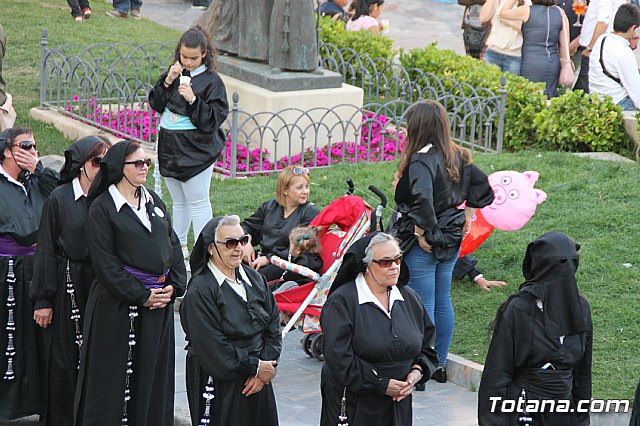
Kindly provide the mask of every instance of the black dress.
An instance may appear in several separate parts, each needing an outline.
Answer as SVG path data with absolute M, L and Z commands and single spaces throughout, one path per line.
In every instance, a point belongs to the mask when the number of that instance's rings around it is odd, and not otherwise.
M 394 301 L 391 311 L 391 319 L 377 306 L 370 302 L 359 304 L 355 281 L 350 281 L 342 285 L 330 294 L 323 308 L 320 321 L 323 330 L 325 363 L 322 370 L 321 385 L 322 403 L 321 426 L 335 426 L 338 422 L 343 392 L 346 386 L 347 420 L 350 426 L 383 425 L 403 426 L 412 424 L 412 400 L 411 395 L 396 403 L 385 393 L 390 379 L 405 380 L 413 364 L 420 365 L 424 373 L 422 382 L 426 381 L 435 370 L 438 359 L 432 347 L 435 330 L 417 294 L 408 287 L 397 287 L 405 301 Z
M 38 361 L 39 345 L 36 338 L 38 326 L 33 319 L 33 307 L 29 294 L 28 284 L 31 280 L 33 269 L 33 256 L 0 256 L 0 421 L 18 418 L 39 413 L 41 409 L 41 391 Z M 10 237 L 22 246 L 29 247 L 36 244 L 42 209 L 46 198 L 57 185 L 59 177 L 56 171 L 45 168 L 39 163 L 35 172 L 23 183 L 26 190 L 9 180 L 4 174 L 0 174 L 0 237 Z M 12 342 L 16 352 L 12 359 L 14 379 L 5 379 L 9 361 L 6 352 L 9 343 L 7 327 L 11 308 L 15 325 Z M 7 302 L 9 293 L 7 279 L 10 261 L 12 262 L 15 281 L 12 286 L 16 305 L 9 309 Z
M 221 286 L 207 266 L 189 282 L 189 289 L 180 306 L 180 318 L 188 343 L 186 369 L 187 391 L 193 425 L 198 425 L 205 411 L 205 401 L 203 394 L 209 377 L 213 378 L 213 392 L 215 396 L 212 400 L 211 413 L 212 425 L 227 426 L 274 426 L 278 424 L 276 403 L 271 382 L 265 385 L 261 391 L 248 397 L 241 394 L 246 379 L 256 374 L 259 360 L 278 360 L 281 350 L 281 340 L 278 310 L 273 296 L 267 288 L 264 278 L 251 268 L 242 265 L 252 285 L 244 285 L 248 295 L 246 303 L 225 280 Z
M 118 213 L 110 192 L 104 191 L 91 204 L 87 225 L 90 252 L 96 276 L 88 298 L 83 333 L 84 337 L 75 406 L 76 425 L 122 425 L 125 395 L 129 346 L 130 314 L 137 309 L 137 315 L 134 319 L 133 371 L 129 381 L 130 398 L 127 402 L 128 425 L 172 425 L 174 416 L 174 382 L 175 360 L 174 315 L 172 303 L 161 309 L 149 310 L 143 306 L 151 292 L 139 281 L 123 269 L 123 264 L 151 274 L 161 275 L 169 270 L 166 283 L 174 286 L 173 297 L 178 297 L 185 291 L 186 271 L 179 242 L 172 229 L 165 205 L 155 193 L 149 191 L 153 200 L 141 206 L 147 210 L 151 225 L 151 232 L 145 227 L 129 205 L 125 204 Z M 112 155 L 113 147 L 107 155 Z
M 299 226 L 306 226 L 320 213 L 313 203 L 309 202 L 296 208 L 288 217 L 284 219 L 284 208 L 273 199 L 263 203 L 253 215 L 243 221 L 241 225 L 246 233 L 251 235 L 253 246 L 262 245 L 262 254 L 268 257 L 275 255 L 283 259 L 287 259 L 289 254 L 289 235 L 292 229 Z M 270 264 L 261 268 L 260 272 L 270 281 L 280 278 L 284 271 L 275 265 Z
M 42 331 L 44 338 L 44 347 L 43 354 L 46 381 L 43 385 L 45 391 L 46 421 L 47 425 L 64 426 L 73 424 L 73 406 L 79 359 L 79 344 L 82 340 L 82 321 L 91 284 L 95 277 L 90 261 L 88 248 L 83 237 L 87 213 L 87 204 L 84 196 L 76 200 L 72 183 L 67 183 L 55 189 L 44 205 L 38 240 L 38 246 L 34 260 L 34 274 L 30 292 L 34 305 L 34 309 L 53 308 L 52 323 Z

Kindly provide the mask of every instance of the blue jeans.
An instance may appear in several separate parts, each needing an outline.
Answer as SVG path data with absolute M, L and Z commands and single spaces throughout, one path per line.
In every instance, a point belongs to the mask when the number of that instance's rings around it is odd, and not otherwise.
M 113 0 L 113 7 L 117 10 L 128 14 L 132 10 L 140 10 L 142 6 L 142 0 Z
M 502 54 L 487 48 L 485 52 L 484 61 L 487 63 L 496 65 L 500 68 L 502 72 L 509 72 L 516 75 L 520 75 L 521 65 L 521 56 L 513 56 Z
M 435 348 L 439 358 L 439 365 L 445 366 L 453 333 L 454 323 L 454 313 L 450 293 L 453 269 L 457 259 L 457 255 L 446 261 L 438 261 L 432 254 L 425 251 L 416 243 L 404 257 L 410 273 L 408 285 L 416 291 L 422 300 L 425 308 L 434 323 L 436 331 L 435 340 Z
M 627 96 L 617 103 L 622 109 L 624 111 L 636 111 L 638 110 L 633 102 L 630 98 L 631 97 Z

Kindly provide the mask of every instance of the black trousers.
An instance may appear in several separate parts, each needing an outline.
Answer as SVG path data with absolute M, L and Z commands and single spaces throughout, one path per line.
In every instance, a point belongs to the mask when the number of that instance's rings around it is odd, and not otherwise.
M 589 69 L 589 58 L 584 55 L 581 58 L 581 66 L 578 77 L 574 86 L 572 90 L 582 90 L 586 93 L 589 93 L 589 81 L 588 77 Z
M 83 16 L 82 10 L 86 8 L 89 8 L 89 0 L 67 0 L 68 3 L 71 8 L 71 13 L 73 17 Z

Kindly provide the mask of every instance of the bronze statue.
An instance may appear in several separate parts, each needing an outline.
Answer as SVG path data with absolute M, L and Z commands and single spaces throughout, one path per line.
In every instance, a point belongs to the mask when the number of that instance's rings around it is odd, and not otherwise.
M 306 71 L 312 71 L 317 69 L 319 65 L 314 14 L 313 0 L 275 0 L 271 17 L 269 63 L 275 70 Z

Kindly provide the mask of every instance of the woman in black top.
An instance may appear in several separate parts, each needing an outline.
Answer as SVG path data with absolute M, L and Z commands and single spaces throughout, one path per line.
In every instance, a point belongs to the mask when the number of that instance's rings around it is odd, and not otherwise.
M 509 297 L 499 308 L 493 326 L 493 335 L 486 359 L 478 396 L 478 425 L 513 425 L 524 424 L 519 418 L 531 417 L 530 425 L 590 425 L 588 410 L 577 411 L 579 401 L 591 401 L 591 378 L 593 331 L 589 302 L 579 294 L 575 276 L 579 261 L 578 251 L 580 246 L 563 233 L 549 232 L 528 245 L 523 264 L 523 274 L 526 280 L 518 292 Z M 540 400 L 556 401 L 558 410 L 550 410 L 548 405 L 539 410 L 521 411 L 510 409 L 500 410 L 504 399 L 516 401 L 523 399 L 522 407 L 540 405 Z M 563 400 L 566 405 L 564 409 L 560 409 Z
M 228 105 L 225 86 L 216 71 L 215 52 L 210 36 L 199 25 L 186 31 L 180 38 L 175 51 L 175 62 L 167 72 L 162 74 L 149 95 L 150 106 L 162 115 L 158 145 L 158 157 L 160 172 L 164 178 L 173 202 L 173 219 L 175 229 L 186 256 L 187 234 L 193 220 L 194 235 L 198 236 L 204 225 L 212 218 L 212 212 L 209 192 L 213 165 L 225 144 L 225 135 L 221 127 L 228 114 Z
M 75 406 L 76 425 L 173 425 L 175 352 L 173 300 L 184 292 L 186 285 L 186 270 L 179 243 L 171 224 L 165 205 L 157 195 L 144 187 L 150 163 L 141 145 L 135 142 L 123 141 L 111 147 L 100 164 L 100 170 L 91 187 L 88 200 L 91 205 L 86 227 L 90 254 L 96 276 L 87 301 Z
M 275 255 L 283 259 L 287 259 L 289 255 L 289 235 L 292 229 L 298 226 L 306 226 L 318 215 L 319 211 L 312 202 L 308 201 L 310 193 L 310 186 L 309 170 L 303 167 L 289 166 L 282 170 L 278 178 L 276 186 L 276 199 L 263 203 L 254 214 L 241 223 L 246 233 L 250 235 L 250 243 L 244 247 L 244 259 L 252 266 L 266 277 L 269 282 L 280 278 L 285 271 L 280 268 L 269 263 L 269 257 Z M 261 245 L 261 252 L 256 256 L 253 245 Z
M 402 242 L 406 262 L 410 272 L 409 285 L 419 294 L 436 328 L 435 348 L 438 353 L 440 368 L 436 377 L 439 382 L 446 381 L 445 367 L 454 324 L 454 315 L 450 295 L 452 271 L 458 255 L 462 238 L 470 231 L 471 219 L 476 209 L 491 204 L 494 196 L 486 175 L 472 163 L 469 151 L 455 144 L 451 138 L 449 122 L 445 108 L 436 101 L 419 101 L 410 107 L 406 114 L 407 126 L 407 144 L 404 156 L 397 168 L 400 178 L 396 187 L 395 200 L 401 214 L 398 225 L 398 235 Z M 466 209 L 458 208 L 466 199 Z
M 46 382 L 42 384 L 45 397 L 45 413 L 43 421 L 50 426 L 69 426 L 73 424 L 73 407 L 79 360 L 79 354 L 82 343 L 82 326 L 87 298 L 94 275 L 84 234 L 84 229 L 88 211 L 86 196 L 99 168 L 100 162 L 109 146 L 107 142 L 97 136 L 88 136 L 78 140 L 65 151 L 65 163 L 61 171 L 60 186 L 54 190 L 44 205 L 34 263 L 34 274 L 30 289 L 30 295 L 34 302 L 34 319 L 43 329 L 45 347 L 43 353 Z

